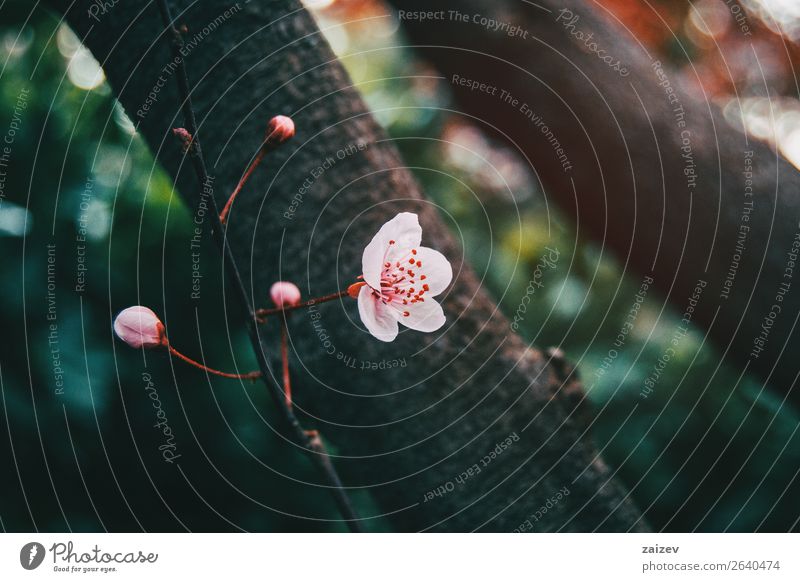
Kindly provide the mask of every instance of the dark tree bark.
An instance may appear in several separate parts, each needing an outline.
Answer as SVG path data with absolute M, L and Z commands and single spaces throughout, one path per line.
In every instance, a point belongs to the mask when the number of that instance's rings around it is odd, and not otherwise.
M 444 10 L 444 20 L 401 19 L 414 44 L 453 82 L 454 74 L 498 88 L 495 95 L 453 83 L 454 95 L 465 111 L 478 117 L 498 140 L 509 140 L 531 160 L 547 191 L 598 242 L 609 246 L 630 270 L 655 276 L 655 283 L 681 314 L 687 310 L 699 281 L 707 283 L 691 320 L 703 325 L 721 353 L 735 365 L 754 371 L 797 406 L 800 392 L 795 388 L 799 367 L 794 357 L 800 347 L 800 335 L 795 330 L 800 309 L 800 288 L 794 263 L 800 232 L 797 194 L 800 186 L 798 171 L 768 147 L 731 127 L 714 104 L 684 82 L 676 71 L 660 66 L 657 57 L 605 12 L 601 3 L 578 0 L 559 1 L 391 0 L 398 10 Z M 500 23 L 497 30 L 488 29 L 475 14 Z M 525 103 L 547 129 L 525 115 Z M 752 194 L 746 194 L 748 171 L 752 171 Z M 503 89 L 519 102 L 515 104 L 501 98 Z M 466 23 L 449 11 L 467 15 Z M 518 26 L 516 34 L 501 25 Z
M 393 344 L 383 344 L 362 331 L 354 300 L 320 306 L 320 318 L 302 311 L 291 319 L 296 399 L 301 412 L 337 447 L 335 461 L 349 487 L 368 488 L 398 530 L 514 530 L 564 487 L 570 492 L 534 525 L 537 530 L 639 530 L 645 527 L 622 487 L 614 481 L 587 436 L 588 417 L 580 387 L 562 360 L 554 362 L 510 332 L 509 324 L 481 289 L 474 272 L 463 263 L 462 251 L 431 205 L 426 203 L 390 141 L 370 115 L 308 13 L 294 0 L 232 4 L 218 0 L 193 3 L 175 2 L 174 15 L 188 27 L 187 43 L 216 20 L 216 27 L 194 46 L 187 58 L 203 144 L 215 181 L 215 195 L 221 205 L 260 142 L 267 118 L 279 113 L 294 117 L 298 136 L 260 168 L 232 209 L 228 233 L 239 264 L 257 304 L 264 305 L 270 284 L 279 278 L 295 281 L 309 298 L 340 289 L 360 274 L 362 249 L 383 222 L 402 209 L 419 212 L 424 231 L 423 244 L 440 249 L 454 261 L 456 276 L 444 302 L 449 324 L 438 334 L 403 333 Z M 169 52 L 155 5 L 121 2 L 94 21 L 86 16 L 91 1 L 55 2 L 104 67 L 120 101 L 189 201 L 196 201 L 197 183 L 169 132 L 180 120 L 174 80 L 167 71 Z M 519 439 L 484 467 L 480 462 L 511 434 Z M 405 367 L 361 371 L 361 362 L 392 362 L 405 360 Z M 426 493 L 452 482 L 456 489 L 426 502 Z M 455 478 L 478 463 L 482 471 L 459 485 Z M 167 78 L 154 99 L 147 99 L 161 76 Z M 338 355 L 357 358 L 356 370 Z M 263 347 L 275 355 L 274 344 L 265 339 Z M 318 176 L 317 167 L 330 165 Z

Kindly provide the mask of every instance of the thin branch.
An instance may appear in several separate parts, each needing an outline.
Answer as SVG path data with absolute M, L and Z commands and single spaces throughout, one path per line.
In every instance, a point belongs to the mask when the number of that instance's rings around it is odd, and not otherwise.
M 281 335 L 281 351 L 282 367 L 283 385 L 286 405 L 290 408 L 293 406 L 291 385 L 289 369 L 288 350 L 288 329 L 285 317 L 281 321 L 280 329 Z
M 223 258 L 223 268 L 228 274 L 238 300 L 247 313 L 246 319 L 250 338 L 264 382 L 297 443 L 310 453 L 310 457 L 326 480 L 341 514 L 352 532 L 363 532 L 360 520 L 316 431 L 309 433 L 302 428 L 292 409 L 287 406 L 283 390 L 277 383 L 268 381 L 269 369 L 258 333 L 256 316 L 223 229 L 217 204 L 212 192 L 209 198 L 211 209 L 209 216 L 212 238 Z M 201 197 L 210 182 L 200 143 L 196 121 L 191 99 L 187 72 L 180 49 L 183 43 L 180 33 L 175 27 L 167 0 L 158 0 L 159 9 L 165 26 L 170 36 L 170 46 L 177 65 L 176 76 L 186 129 L 192 137 L 188 152 L 201 187 Z
M 247 379 L 254 380 L 262 377 L 262 372 L 258 371 L 251 372 L 244 374 L 229 373 L 220 371 L 209 367 L 181 353 L 170 345 L 168 345 L 168 349 L 171 354 L 185 362 L 193 366 L 212 374 L 231 379 Z
M 271 315 L 292 311 L 325 302 L 332 301 L 349 295 L 349 290 L 343 290 L 338 292 L 309 300 L 308 301 L 289 306 L 272 308 L 258 309 L 255 313 L 258 318 L 262 318 Z
M 248 167 L 245 173 L 240 180 L 221 211 L 220 217 L 220 221 L 223 225 L 227 220 L 227 216 L 236 198 L 251 175 L 261 162 L 265 154 L 264 148 L 262 147 L 251 164 Z

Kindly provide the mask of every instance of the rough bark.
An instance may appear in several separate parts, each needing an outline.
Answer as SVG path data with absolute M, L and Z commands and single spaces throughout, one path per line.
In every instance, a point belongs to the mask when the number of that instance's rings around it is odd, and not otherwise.
M 637 511 L 597 455 L 586 433 L 588 418 L 577 381 L 569 379 L 538 350 L 526 347 L 482 290 L 474 272 L 464 264 L 462 251 L 431 205 L 426 203 L 395 149 L 368 111 L 308 14 L 296 1 L 242 3 L 192 50 L 187 58 L 205 153 L 215 176 L 215 195 L 221 204 L 260 142 L 266 119 L 279 112 L 294 117 L 298 136 L 259 170 L 237 201 L 229 220 L 229 236 L 241 269 L 256 298 L 267 298 L 269 285 L 279 278 L 296 281 L 308 297 L 340 289 L 360 273 L 360 252 L 380 225 L 400 210 L 418 211 L 424 231 L 424 244 L 438 248 L 454 261 L 457 275 L 444 303 L 449 323 L 439 334 L 402 333 L 395 343 L 383 344 L 363 332 L 353 300 L 321 306 L 319 320 L 311 313 L 296 313 L 291 322 L 296 397 L 299 407 L 335 446 L 339 456 L 335 461 L 349 487 L 368 488 L 398 530 L 514 530 L 566 486 L 570 493 L 535 524 L 535 530 L 622 530 L 644 528 Z M 72 4 L 55 2 L 104 67 L 112 87 L 161 162 L 175 178 L 182 194 L 194 202 L 198 186 L 169 133 L 180 117 L 173 78 L 169 77 L 144 117 L 137 116 L 170 57 L 155 6 L 122 2 L 100 16 L 100 24 L 86 16 L 91 2 L 84 0 Z M 187 27 L 189 40 L 232 6 L 216 0 L 193 3 L 175 2 L 174 12 Z M 455 479 L 489 455 L 498 443 L 515 433 L 520 439 L 461 485 Z M 362 362 L 391 362 L 405 359 L 405 367 L 361 371 Z M 456 490 L 424 502 L 426 493 L 452 481 Z M 317 170 L 329 158 L 335 162 L 316 178 Z M 264 348 L 274 353 L 274 344 L 265 340 Z M 350 356 L 358 361 L 355 368 L 347 366 Z M 295 200 L 294 215 L 286 217 Z
M 454 97 L 467 113 L 477 116 L 497 139 L 509 141 L 528 157 L 550 195 L 597 241 L 610 247 L 627 267 L 641 275 L 652 274 L 658 287 L 681 314 L 686 312 L 699 281 L 707 283 L 692 319 L 704 326 L 722 354 L 735 365 L 754 371 L 797 405 L 800 391 L 794 389 L 799 369 L 794 355 L 800 348 L 800 335 L 795 332 L 800 303 L 793 253 L 800 242 L 797 195 L 800 177 L 796 169 L 765 145 L 735 130 L 700 90 L 702 78 L 689 86 L 676 71 L 659 67 L 659 59 L 608 14 L 601 3 L 577 0 L 555 1 L 392 0 L 397 10 L 444 10 L 444 20 L 402 20 L 406 30 L 419 49 L 452 82 L 454 74 L 498 88 L 494 96 L 453 83 Z M 502 27 L 495 31 L 473 21 L 475 14 L 521 30 L 510 39 Z M 537 126 L 521 110 L 526 103 L 553 134 Z M 555 152 L 554 138 L 567 156 L 571 169 L 565 169 Z M 745 195 L 747 172 L 753 169 L 753 196 Z M 503 89 L 520 101 L 516 105 L 500 98 Z M 467 16 L 467 23 L 453 16 L 453 10 Z

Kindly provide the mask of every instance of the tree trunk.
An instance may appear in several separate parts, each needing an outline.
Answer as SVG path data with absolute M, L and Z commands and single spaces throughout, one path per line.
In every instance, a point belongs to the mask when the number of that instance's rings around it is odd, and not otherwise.
M 421 21 L 400 17 L 414 44 L 450 79 L 457 102 L 499 140 L 506 140 L 529 158 L 549 194 L 600 244 L 609 246 L 626 266 L 640 275 L 653 274 L 656 285 L 681 314 L 687 313 L 699 289 L 700 301 L 688 318 L 703 325 L 721 353 L 736 365 L 757 372 L 796 405 L 800 400 L 800 391 L 794 389 L 799 369 L 794 356 L 800 349 L 800 335 L 794 332 L 800 310 L 800 293 L 794 264 L 800 240 L 799 172 L 769 148 L 733 128 L 707 96 L 685 83 L 676 71 L 664 66 L 595 2 L 542 0 L 537 2 L 460 0 L 456 1 L 391 0 L 398 10 L 443 10 L 444 19 Z M 495 94 L 459 84 L 461 77 L 497 88 Z M 481 24 L 481 16 L 501 23 L 490 28 Z
M 373 119 L 307 12 L 294 0 L 242 3 L 209 0 L 192 4 L 177 1 L 172 9 L 179 24 L 186 24 L 187 61 L 203 144 L 218 202 L 222 204 L 261 141 L 266 121 L 274 114 L 292 115 L 299 130 L 295 139 L 268 159 L 239 197 L 230 215 L 228 237 L 256 304 L 265 305 L 270 284 L 279 279 L 295 281 L 309 298 L 344 288 L 361 273 L 361 252 L 382 223 L 399 211 L 418 211 L 423 228 L 423 244 L 442 250 L 454 262 L 455 278 L 444 302 L 448 323 L 439 334 L 404 333 L 392 344 L 381 343 L 364 332 L 353 300 L 322 305 L 317 312 L 296 312 L 290 323 L 295 394 L 299 411 L 335 445 L 335 462 L 349 487 L 368 488 L 397 530 L 514 530 L 529 520 L 536 530 L 639 530 L 645 527 L 622 487 L 613 479 L 586 435 L 588 421 L 582 392 L 561 358 L 553 361 L 523 343 L 481 289 L 475 273 L 463 263 L 463 253 L 431 204 L 426 203 L 388 138 Z M 82 0 L 74 3 L 55 2 L 103 66 L 118 98 L 191 204 L 197 203 L 198 185 L 169 130 L 182 124 L 167 43 L 155 4 L 121 2 L 94 20 L 86 16 L 93 2 Z M 264 339 L 263 349 L 276 353 L 273 341 Z M 475 466 L 481 470 L 465 479 L 459 477 Z M 276 335 L 268 323 L 265 336 Z

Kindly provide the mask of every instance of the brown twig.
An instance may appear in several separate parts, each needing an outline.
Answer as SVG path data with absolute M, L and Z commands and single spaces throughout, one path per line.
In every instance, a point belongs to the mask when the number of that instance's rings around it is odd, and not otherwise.
M 283 384 L 286 404 L 290 409 L 292 406 L 292 394 L 289 370 L 288 353 L 288 330 L 285 318 L 281 320 L 281 350 L 282 366 Z
M 236 198 L 249 178 L 261 162 L 266 152 L 265 148 L 261 147 L 258 153 L 251 164 L 248 167 L 245 173 L 240 180 L 224 206 L 220 214 L 220 223 L 225 224 L 227 217 Z
M 302 428 L 292 409 L 287 406 L 282 388 L 276 383 L 267 381 L 269 369 L 258 333 L 256 316 L 223 229 L 217 204 L 213 194 L 209 197 L 211 229 L 212 237 L 223 259 L 223 267 L 228 274 L 240 303 L 247 313 L 248 331 L 262 377 L 271 395 L 288 426 L 295 441 L 310 453 L 310 457 L 327 481 L 327 488 L 331 491 L 339 509 L 349 529 L 354 532 L 362 531 L 360 520 L 319 437 L 313 438 Z M 190 94 L 187 72 L 180 49 L 183 43 L 180 33 L 175 27 L 167 0 L 158 0 L 159 10 L 171 41 L 170 46 L 177 65 L 176 77 L 186 129 L 192 137 L 188 154 L 200 184 L 201 192 L 210 184 L 203 156 Z
M 290 306 L 272 308 L 258 309 L 255 313 L 258 318 L 263 318 L 268 316 L 291 311 L 334 300 L 348 295 L 348 289 L 327 295 Z
M 212 374 L 226 378 L 237 379 L 247 379 L 254 380 L 260 378 L 263 374 L 259 371 L 255 371 L 244 374 L 239 374 L 223 372 L 206 366 L 203 364 L 194 360 L 178 351 L 170 345 L 167 345 L 168 349 L 171 354 L 191 365 Z

